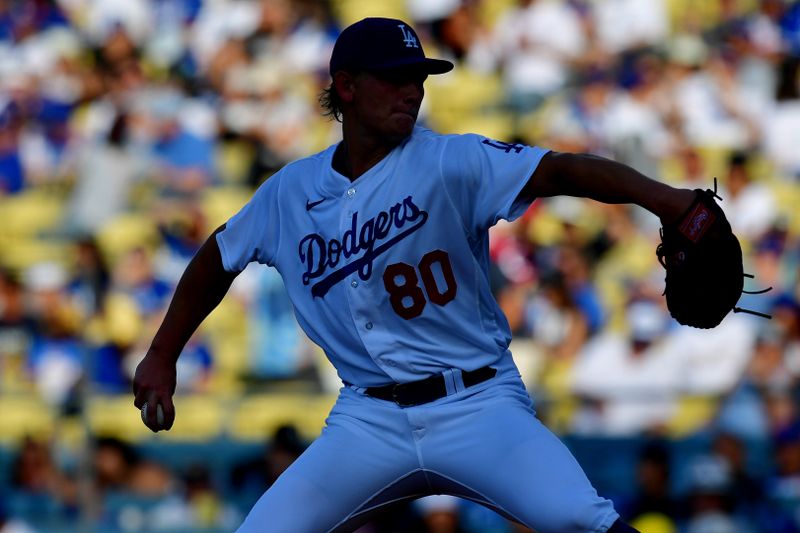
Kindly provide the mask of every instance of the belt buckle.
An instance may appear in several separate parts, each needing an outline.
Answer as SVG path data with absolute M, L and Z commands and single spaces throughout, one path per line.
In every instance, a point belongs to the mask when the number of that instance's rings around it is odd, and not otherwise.
M 416 405 L 416 403 L 411 403 L 401 400 L 398 396 L 398 391 L 401 391 L 401 387 L 405 387 L 403 386 L 407 384 L 397 383 L 391 388 L 391 396 L 393 400 L 398 406 L 403 407 L 410 407 Z

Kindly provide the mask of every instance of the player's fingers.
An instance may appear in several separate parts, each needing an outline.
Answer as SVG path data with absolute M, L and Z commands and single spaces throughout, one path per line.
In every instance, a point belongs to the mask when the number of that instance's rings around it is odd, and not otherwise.
M 137 409 L 141 409 L 144 404 L 147 400 L 148 393 L 142 388 L 137 388 L 134 393 L 134 405 Z
M 161 406 L 163 409 L 163 413 L 162 411 L 163 418 L 161 426 L 163 430 L 170 430 L 174 422 L 175 418 L 175 409 L 174 404 L 171 397 L 168 396 L 163 399 Z

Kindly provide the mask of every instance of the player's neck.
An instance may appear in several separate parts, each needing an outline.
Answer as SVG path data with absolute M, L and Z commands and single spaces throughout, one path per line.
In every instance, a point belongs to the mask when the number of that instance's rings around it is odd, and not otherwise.
M 389 142 L 369 135 L 363 135 L 350 131 L 345 127 L 343 131 L 343 141 L 337 146 L 332 163 L 334 170 L 347 177 L 352 181 L 356 179 L 378 163 L 392 151 L 399 143 L 393 141 Z

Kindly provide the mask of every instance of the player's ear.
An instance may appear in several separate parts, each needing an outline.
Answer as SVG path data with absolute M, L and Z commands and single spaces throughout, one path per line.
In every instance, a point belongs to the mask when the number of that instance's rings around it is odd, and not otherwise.
M 341 102 L 348 104 L 353 101 L 355 89 L 355 75 L 347 71 L 342 70 L 335 73 L 333 77 L 333 89 L 338 95 Z

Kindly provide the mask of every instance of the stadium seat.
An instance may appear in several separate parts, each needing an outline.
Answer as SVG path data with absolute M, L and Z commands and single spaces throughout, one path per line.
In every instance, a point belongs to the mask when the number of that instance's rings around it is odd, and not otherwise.
M 267 394 L 244 398 L 236 409 L 230 415 L 229 433 L 232 438 L 243 441 L 262 441 L 281 425 L 288 423 L 294 424 L 305 438 L 313 438 L 318 436 L 324 424 L 325 419 L 335 400 L 334 396 L 285 395 Z
M 39 396 L 23 395 L 0 396 L 0 436 L 0 445 L 15 445 L 26 436 L 45 437 L 51 435 L 55 421 L 55 413 Z

